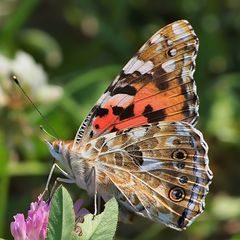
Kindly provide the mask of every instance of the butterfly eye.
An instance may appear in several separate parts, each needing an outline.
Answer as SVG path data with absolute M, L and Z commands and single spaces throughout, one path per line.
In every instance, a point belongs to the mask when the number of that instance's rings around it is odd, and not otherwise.
M 176 160 L 185 160 L 187 157 L 187 153 L 183 150 L 177 150 L 172 153 L 172 158 Z
M 182 201 L 185 197 L 185 193 L 183 189 L 179 187 L 173 187 L 169 192 L 169 197 L 172 201 L 177 202 L 178 202 Z
M 60 152 L 60 146 L 55 144 L 54 147 L 53 147 L 55 152 L 59 154 Z

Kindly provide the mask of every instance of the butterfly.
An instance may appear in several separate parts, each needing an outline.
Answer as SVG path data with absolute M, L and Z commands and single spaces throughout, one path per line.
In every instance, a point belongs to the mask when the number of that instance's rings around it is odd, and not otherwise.
M 198 51 L 199 41 L 191 25 L 185 20 L 179 20 L 164 27 L 154 34 L 129 61 L 93 107 L 81 125 L 74 140 L 69 141 L 57 140 L 47 144 L 53 157 L 60 162 L 63 168 L 62 172 L 67 176 L 69 182 L 74 182 L 91 195 L 97 195 L 107 201 L 113 196 L 117 199 L 123 218 L 127 218 L 133 213 L 162 223 L 177 230 L 185 229 L 204 210 L 205 200 L 212 178 L 212 173 L 209 167 L 208 148 L 201 132 L 194 127 L 198 118 L 198 109 L 199 103 L 193 74 L 195 70 L 195 59 Z

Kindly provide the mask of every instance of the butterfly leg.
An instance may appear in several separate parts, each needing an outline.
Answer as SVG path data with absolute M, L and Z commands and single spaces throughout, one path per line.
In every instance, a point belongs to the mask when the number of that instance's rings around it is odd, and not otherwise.
M 90 172 L 88 176 L 86 181 L 87 185 L 88 186 L 92 186 L 92 190 L 91 192 L 93 193 L 94 197 L 94 214 L 92 215 L 96 216 L 98 212 L 98 203 L 97 205 L 98 201 L 97 202 L 98 198 L 97 191 L 96 174 L 96 169 L 93 167 Z
M 48 193 L 50 181 L 52 177 L 53 173 L 55 169 L 55 168 L 59 169 L 59 170 L 63 175 L 67 177 L 68 178 L 63 180 L 67 180 L 72 182 L 71 183 L 75 182 L 73 178 L 60 167 L 55 163 L 52 165 L 52 167 L 49 174 L 45 188 L 42 194 L 42 198 L 44 196 L 47 191 Z M 65 181 L 60 181 L 63 182 L 67 182 Z M 55 182 L 54 185 L 56 185 Z M 68 183 L 70 183 L 69 181 Z M 56 189 L 56 186 L 55 187 Z M 51 197 L 51 194 L 50 195 Z
M 100 213 L 101 201 L 101 196 L 100 195 L 96 196 L 98 197 L 98 205 L 97 203 L 98 207 L 97 212 Z
M 55 191 L 60 183 L 66 183 L 70 184 L 75 183 L 75 180 L 67 178 L 62 178 L 58 177 L 55 181 L 51 190 L 50 196 L 50 200 L 51 199 Z
M 96 176 L 96 172 L 95 168 L 93 168 L 94 178 L 94 216 L 96 216 L 98 212 L 97 199 L 98 201 L 97 189 Z

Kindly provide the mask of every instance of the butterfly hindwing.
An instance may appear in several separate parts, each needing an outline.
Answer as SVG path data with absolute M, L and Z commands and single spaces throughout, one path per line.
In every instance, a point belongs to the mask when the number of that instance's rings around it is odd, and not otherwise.
M 179 230 L 183 229 L 191 223 L 193 219 L 203 211 L 204 207 L 204 202 L 212 176 L 211 172 L 208 165 L 208 159 L 207 154 L 208 148 L 200 132 L 190 125 L 186 123 L 174 122 L 161 122 L 156 124 L 151 124 L 115 133 L 110 133 L 89 142 L 89 144 L 84 151 L 86 155 L 93 156 L 96 162 L 96 178 L 99 193 L 104 195 L 105 189 L 109 197 L 113 195 L 117 198 L 118 202 L 131 211 L 154 220 L 160 221 L 169 226 Z
M 185 121 L 193 124 L 196 122 L 198 114 L 198 101 L 195 84 L 193 76 L 195 65 L 195 60 L 198 48 L 198 40 L 190 24 L 184 20 L 180 20 L 168 25 L 161 29 L 148 40 L 140 49 L 137 53 L 125 66 L 121 72 L 112 83 L 91 111 L 80 128 L 75 139 L 75 144 L 79 143 L 82 136 L 87 139 L 92 139 L 97 137 L 104 133 L 113 132 L 127 128 L 140 126 L 144 124 L 161 121 Z

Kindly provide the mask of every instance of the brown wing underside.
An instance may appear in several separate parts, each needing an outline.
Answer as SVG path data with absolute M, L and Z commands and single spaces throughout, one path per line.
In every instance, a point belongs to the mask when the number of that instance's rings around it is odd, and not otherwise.
M 99 185 L 102 189 L 106 188 L 108 192 L 116 197 L 120 203 L 131 211 L 154 220 L 160 221 L 169 226 L 179 230 L 183 229 L 191 223 L 193 219 L 203 211 L 204 207 L 204 202 L 212 176 L 211 172 L 208 165 L 207 148 L 206 144 L 203 139 L 201 133 L 188 124 L 182 123 L 169 123 L 164 122 L 156 124 L 152 124 L 115 134 L 108 134 L 95 140 L 91 143 L 100 152 L 98 156 L 97 179 Z

